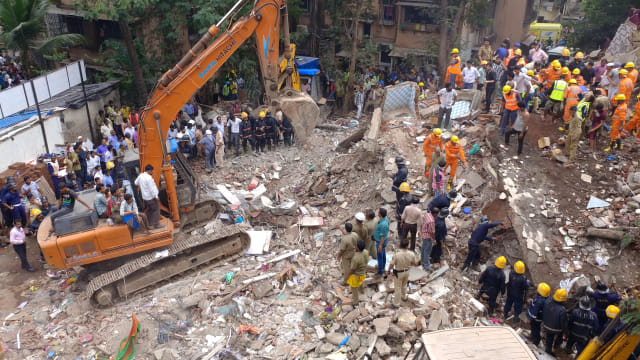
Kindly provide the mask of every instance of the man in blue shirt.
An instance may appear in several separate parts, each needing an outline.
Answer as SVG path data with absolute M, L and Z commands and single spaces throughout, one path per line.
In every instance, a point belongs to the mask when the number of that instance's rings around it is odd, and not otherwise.
M 118 140 L 118 137 L 115 130 L 113 130 L 111 131 L 111 135 L 108 139 L 108 142 L 112 147 L 116 149 L 117 152 L 118 148 L 119 150 L 120 144 Z
M 480 223 L 472 233 L 468 243 L 469 250 L 468 255 L 461 270 L 466 270 L 472 262 L 475 267 L 480 259 L 481 252 L 479 244 L 485 240 L 492 241 L 492 237 L 488 236 L 488 231 L 492 228 L 503 224 L 500 222 L 489 223 L 489 219 L 487 215 L 483 215 Z
M 186 104 L 185 104 L 182 109 L 191 119 L 194 119 L 195 117 L 195 110 L 196 110 L 195 106 L 191 103 L 190 102 Z
M 4 196 L 2 203 L 11 213 L 13 221 L 21 220 L 23 224 L 26 224 L 26 214 L 25 209 L 21 202 L 20 194 L 18 193 L 16 183 L 9 183 L 9 190 Z
M 380 219 L 374 231 L 373 236 L 376 242 L 377 256 L 378 267 L 377 276 L 383 276 L 386 263 L 386 247 L 388 242 L 389 226 L 389 221 L 387 217 L 387 210 L 384 208 L 379 208 L 378 215 Z
M 105 155 L 108 151 L 109 152 L 107 140 L 103 138 L 102 141 L 101 145 L 97 146 L 96 153 L 100 158 L 101 167 L 104 169 L 106 166 Z

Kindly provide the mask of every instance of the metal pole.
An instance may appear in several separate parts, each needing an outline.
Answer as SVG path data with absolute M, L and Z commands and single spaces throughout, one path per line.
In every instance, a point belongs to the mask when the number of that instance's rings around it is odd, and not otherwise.
M 32 89 L 38 115 L 39 120 L 45 145 L 46 153 L 50 153 L 44 125 L 37 97 L 36 90 L 32 79 L 30 82 Z
M 238 8 L 245 3 L 245 0 L 239 0 L 220 20 L 216 25 L 216 27 L 220 28 L 225 21 L 227 21 Z
M 95 136 L 93 126 L 92 124 L 90 112 L 88 104 L 87 96 L 84 81 L 84 76 L 82 70 L 81 61 L 78 61 L 78 68 L 80 73 L 82 89 L 84 97 L 86 113 L 89 127 L 90 131 L 90 135 L 92 139 Z

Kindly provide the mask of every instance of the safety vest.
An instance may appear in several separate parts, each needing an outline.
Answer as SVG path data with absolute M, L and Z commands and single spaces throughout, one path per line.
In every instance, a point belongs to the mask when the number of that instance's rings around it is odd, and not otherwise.
M 512 92 L 509 93 L 504 95 L 505 103 L 505 109 L 509 110 L 514 111 L 518 109 L 518 104 L 517 97 L 516 93 Z
M 581 119 L 584 123 L 585 118 L 586 118 L 590 108 L 590 103 L 584 100 L 581 100 L 577 106 L 577 114 Z
M 522 57 L 518 60 L 517 65 L 524 66 L 526 65 L 526 62 L 524 58 Z
M 452 57 L 452 62 L 456 60 L 458 61 L 454 64 L 451 64 L 450 67 L 451 67 L 449 71 L 451 75 L 452 74 L 461 74 L 461 61 L 458 55 Z
M 567 83 L 563 80 L 555 80 L 553 85 L 553 89 L 550 95 L 550 99 L 555 101 L 562 102 L 564 98 L 564 93 L 567 87 Z

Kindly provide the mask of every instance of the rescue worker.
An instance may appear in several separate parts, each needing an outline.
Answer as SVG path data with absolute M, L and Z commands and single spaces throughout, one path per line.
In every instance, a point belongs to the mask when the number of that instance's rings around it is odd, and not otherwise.
M 587 132 L 591 126 L 590 115 L 591 110 L 591 106 L 594 101 L 594 96 L 589 92 L 587 92 L 577 105 L 576 114 L 580 118 L 582 125 L 581 124 L 582 129 L 582 133 L 586 136 Z
M 582 76 L 579 68 L 576 68 L 572 70 L 572 79 L 576 81 L 577 85 L 582 86 L 586 85 L 585 84 L 585 82 L 583 76 Z
M 444 145 L 445 151 L 446 164 L 445 171 L 449 167 L 449 179 L 447 185 L 447 191 L 451 190 L 452 184 L 457 172 L 458 161 L 462 162 L 464 167 L 467 168 L 468 164 L 466 161 L 463 148 L 459 143 L 459 139 L 457 135 L 453 135 L 450 140 Z
M 613 149 L 617 149 L 622 150 L 622 146 L 620 136 L 620 129 L 624 126 L 627 114 L 627 108 L 626 99 L 625 95 L 621 94 L 617 94 L 614 98 L 615 102 L 615 107 L 613 111 L 612 122 L 610 133 L 610 142 L 609 146 L 603 151 L 608 152 Z
M 547 68 L 544 80 L 545 80 L 545 89 L 552 89 L 556 80 L 560 80 L 562 75 L 562 65 L 558 60 L 554 60 L 548 68 Z M 564 89 L 561 90 L 564 91 Z
M 617 320 L 617 323 L 613 327 L 607 334 L 602 334 L 612 322 L 616 321 L 616 318 L 621 310 L 617 306 L 613 305 L 609 305 L 605 311 L 607 319 L 605 323 L 601 325 L 601 331 L 599 336 L 603 336 L 603 344 L 607 343 L 611 340 L 623 329 L 625 325 L 623 321 Z
M 458 55 L 460 51 L 456 48 L 451 50 L 452 58 L 450 64 L 447 68 L 445 78 L 448 83 L 450 83 L 453 88 L 458 87 L 459 89 L 462 85 L 461 69 L 462 70 L 461 60 Z
M 215 168 L 215 141 L 213 136 L 213 132 L 208 128 L 205 132 L 205 136 L 200 140 L 200 144 L 202 144 L 205 148 L 205 168 L 210 170 Z
M 510 126 L 514 123 L 517 116 L 518 102 L 521 100 L 518 94 L 513 90 L 511 86 L 505 85 L 503 88 L 503 102 L 504 110 L 500 125 L 500 135 L 503 136 L 508 125 Z
M 578 105 L 579 102 L 582 97 L 582 90 L 577 84 L 575 79 L 571 79 L 568 81 L 569 85 L 565 91 L 564 96 L 564 109 L 565 109 L 563 118 L 564 122 L 564 127 L 559 128 L 560 131 L 567 131 L 568 129 L 569 122 L 571 118 L 571 108 Z
M 255 122 L 254 129 L 254 133 L 256 145 L 256 151 L 265 153 L 265 140 L 266 142 L 265 135 L 266 137 L 265 130 L 265 124 L 264 120 L 266 115 L 264 111 L 261 111 L 258 118 Z
M 435 128 L 432 133 L 428 135 L 425 139 L 423 143 L 423 152 L 425 156 L 425 177 L 429 177 L 428 173 L 431 168 L 432 158 L 435 152 L 437 157 L 440 153 L 444 151 L 442 139 L 442 130 L 439 128 Z
M 12 212 L 9 206 L 11 204 L 7 204 L 5 200 L 5 196 L 9 191 L 9 189 L 12 184 L 15 185 L 15 180 L 13 176 L 8 176 L 5 183 L 0 190 L 0 207 L 2 210 L 2 216 L 4 220 L 4 226 L 11 227 L 13 223 Z
M 578 69 L 580 74 L 581 73 L 586 69 L 586 67 L 583 61 L 584 57 L 584 56 L 583 52 L 577 52 L 574 57 L 574 60 L 570 62 L 570 63 L 566 65 L 572 73 L 574 73 L 574 69 Z
M 562 70 L 561 75 L 561 79 L 565 80 L 568 83 L 571 78 L 571 72 L 568 67 L 563 67 Z
M 631 79 L 633 83 L 634 88 L 636 84 L 639 76 L 639 73 L 637 69 L 635 69 L 635 64 L 632 62 L 627 62 L 624 67 L 624 69 L 628 71 L 628 77 Z
M 497 222 L 489 223 L 489 218 L 486 214 L 481 217 L 480 223 L 473 231 L 469 240 L 468 243 L 469 250 L 468 255 L 464 262 L 462 269 L 464 271 L 472 264 L 473 267 L 476 267 L 480 259 L 481 252 L 480 245 L 483 241 L 487 240 L 492 243 L 493 239 L 489 236 L 488 237 L 488 232 L 490 229 L 503 224 L 501 222 Z
M 396 192 L 396 200 L 398 204 L 403 195 L 399 187 L 403 183 L 407 182 L 408 173 L 408 169 L 403 158 L 399 156 L 394 159 L 397 167 L 397 171 L 393 178 L 392 191 Z
M 363 240 L 358 240 L 356 248 L 356 251 L 351 260 L 349 273 L 345 277 L 345 281 L 350 287 L 352 295 L 352 306 L 358 306 L 359 302 L 359 295 L 364 293 L 362 285 L 366 278 L 366 272 L 369 254 L 366 248 Z
M 628 71 L 625 69 L 620 69 L 618 73 L 619 79 L 618 94 L 621 94 L 625 96 L 625 104 L 627 104 L 631 98 L 632 90 L 633 92 L 634 83 L 632 79 L 628 77 Z
M 408 241 L 406 238 L 401 240 L 400 245 L 400 249 L 392 258 L 390 262 L 389 273 L 393 272 L 394 278 L 394 289 L 393 306 L 397 308 L 400 307 L 402 301 L 407 301 L 407 296 L 406 291 L 408 283 L 409 273 L 409 268 L 412 266 L 417 265 L 417 260 L 414 252 L 408 250 Z
M 370 234 L 370 240 L 369 247 L 366 248 L 369 250 L 369 255 L 373 258 L 376 253 L 376 244 L 373 235 L 374 232 L 378 223 L 375 212 L 371 209 L 366 209 L 365 212 L 366 221 L 365 221 L 364 225 L 367 230 L 368 234 Z M 367 244 L 366 240 L 364 244 Z
M 544 305 L 548 298 L 550 293 L 550 288 L 548 284 L 543 282 L 537 285 L 537 295 L 530 303 L 527 310 L 527 316 L 530 320 L 531 333 L 530 338 L 533 344 L 536 346 L 538 345 L 541 339 L 540 331 L 543 318 L 543 311 Z
M 562 67 L 563 67 L 567 66 L 570 60 L 569 55 L 570 57 L 570 51 L 568 48 L 564 48 L 561 53 L 561 57 L 558 60 Z
M 276 115 L 279 125 L 279 129 L 283 136 L 283 143 L 287 146 L 293 145 L 293 136 L 294 130 L 292 125 L 285 114 L 280 111 Z
M 242 122 L 240 126 L 240 134 L 242 141 L 243 153 L 247 154 L 248 150 L 247 144 L 248 142 L 251 148 L 255 153 L 256 149 L 255 144 L 253 140 L 253 131 L 251 123 L 249 122 L 248 115 L 245 111 L 241 113 Z
M 523 308 L 526 292 L 530 286 L 530 284 L 524 275 L 525 271 L 525 264 L 521 261 L 517 261 L 514 265 L 509 275 L 506 294 L 506 298 L 503 315 L 506 320 L 513 304 L 514 312 L 514 316 L 517 320 Z
M 611 293 L 608 287 L 602 281 L 598 281 L 595 290 L 592 295 L 595 301 L 595 305 L 591 308 L 597 316 L 600 327 L 597 331 L 600 333 L 604 330 L 604 326 L 607 319 L 606 310 L 610 305 L 616 305 L 621 301 L 621 296 L 615 293 Z
M 488 311 L 489 315 L 493 314 L 495 308 L 497 296 L 505 293 L 505 275 L 503 270 L 507 262 L 506 258 L 503 256 L 499 256 L 495 261 L 494 265 L 487 267 L 482 273 L 479 279 L 479 283 L 482 284 L 479 294 L 480 297 L 487 297 L 489 306 Z
M 552 298 L 546 301 L 543 310 L 543 326 L 546 332 L 545 351 L 551 355 L 554 355 L 553 350 L 559 348 L 563 340 L 563 334 L 566 334 L 568 325 L 568 319 L 566 310 L 563 304 L 567 299 L 567 290 L 560 288 L 557 289 Z
M 397 203 L 396 208 L 396 220 L 400 221 L 403 213 L 406 207 L 412 203 L 413 196 L 410 193 L 410 187 L 407 182 L 403 182 L 399 187 L 399 193 L 402 195 Z M 400 227 L 399 234 L 401 238 L 405 235 Z
M 22 205 L 20 195 L 17 190 L 17 185 L 14 183 L 8 183 L 8 192 L 4 196 L 2 200 L 2 204 L 11 214 L 11 219 L 16 223 L 19 219 L 23 225 L 27 223 L 25 207 Z
M 267 110 L 265 113 L 264 123 L 265 125 L 265 140 L 267 144 L 269 152 L 276 147 L 278 142 L 278 124 L 276 120 L 271 115 L 271 111 Z
M 566 348 L 567 352 L 571 352 L 573 345 L 576 345 L 577 355 L 578 357 L 590 340 L 592 338 L 597 335 L 597 329 L 599 328 L 598 319 L 595 313 L 591 309 L 591 298 L 588 296 L 583 296 L 579 302 L 579 307 L 571 311 L 568 322 L 568 329 L 569 333 Z
M 565 150 L 569 159 L 569 163 L 565 165 L 565 167 L 572 166 L 575 159 L 576 153 L 578 148 L 578 144 L 582 134 L 582 122 L 580 118 L 577 114 L 577 106 L 571 106 L 570 111 L 570 120 L 568 128 L 568 134 L 565 141 Z
M 430 211 L 434 208 L 444 209 L 444 208 L 448 209 L 452 200 L 454 200 L 457 196 L 457 191 L 452 189 L 449 193 L 440 195 L 435 197 L 434 199 L 429 202 L 428 206 L 428 210 Z
M 632 118 L 625 124 L 624 128 L 621 133 L 621 138 L 624 139 L 630 134 L 632 135 L 637 135 L 637 130 L 640 125 L 640 94 L 637 94 L 637 100 L 634 110 L 632 114 Z
M 339 246 L 339 252 L 337 258 L 342 261 L 342 266 L 343 274 L 345 277 L 345 283 L 351 268 L 351 261 L 354 255 L 356 250 L 357 242 L 359 238 L 357 234 L 352 232 L 353 228 L 351 223 L 347 222 L 344 227 L 344 231 Z
M 442 252 L 447 233 L 447 228 L 445 219 L 449 214 L 448 208 L 442 208 L 439 212 L 435 219 L 435 239 L 430 256 L 431 260 L 431 263 L 438 264 L 440 265 L 440 259 Z

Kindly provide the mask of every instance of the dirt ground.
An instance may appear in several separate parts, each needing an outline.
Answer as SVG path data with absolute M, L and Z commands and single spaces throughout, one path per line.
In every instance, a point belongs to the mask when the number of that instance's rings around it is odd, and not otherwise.
M 197 161 L 193 167 L 210 191 L 219 183 L 232 190 L 245 190 L 254 179 L 268 188 L 264 195 L 270 199 L 295 200 L 296 206 L 325 219 L 323 227 L 298 227 L 299 211 L 278 215 L 254 201 L 243 203 L 241 214 L 257 230 L 274 231 L 268 254 L 247 256 L 203 267 L 122 300 L 113 308 L 93 309 L 82 292 L 86 284 L 82 278 L 75 279 L 82 269 L 71 269 L 56 279 L 46 277 L 34 239 L 29 242 L 29 256 L 36 273 L 23 272 L 11 247 L 0 250 L 1 318 L 0 341 L 7 359 L 81 359 L 111 357 L 130 328 L 130 313 L 135 312 L 143 327 L 136 341 L 136 359 L 202 359 L 218 348 L 215 359 L 254 359 L 323 358 L 338 348 L 334 338 L 351 334 L 349 359 L 363 354 L 376 330 L 371 319 L 390 316 L 404 334 L 401 338 L 388 336 L 375 348 L 374 359 L 401 359 L 423 329 L 420 320 L 430 322 L 435 309 L 444 309 L 459 326 L 502 320 L 486 316 L 470 307 L 468 298 L 475 294 L 479 273 L 458 271 L 467 253 L 467 239 L 483 213 L 495 221 L 502 221 L 510 230 L 490 244 L 483 243 L 482 265 L 491 264 L 498 255 L 505 255 L 511 264 L 520 259 L 526 261 L 528 278 L 534 283 L 546 281 L 555 289 L 561 281 L 583 274 L 593 282 L 596 276 L 621 289 L 638 283 L 638 273 L 627 270 L 637 267 L 637 249 L 623 249 L 611 240 L 587 238 L 586 204 L 591 194 L 621 205 L 625 200 L 611 183 L 609 169 L 624 175 L 635 160 L 626 154 L 611 161 L 580 153 L 577 167 L 567 170 L 537 147 L 537 138 L 549 135 L 553 144 L 560 135 L 551 125 L 534 115 L 522 156 L 515 158 L 515 146 L 507 151 L 500 146 L 504 141 L 490 125 L 486 140 L 484 126 L 465 126 L 466 151 L 476 142 L 483 148 L 477 155 L 468 155 L 470 169 L 461 170 L 457 180 L 468 179 L 460 188 L 470 214 L 460 211 L 449 217 L 449 231 L 442 265 L 451 267 L 439 281 L 419 279 L 408 286 L 414 298 L 406 304 L 416 322 L 412 326 L 402 323 L 402 310 L 390 309 L 392 280 L 366 283 L 364 306 L 353 307 L 336 258 L 341 226 L 358 211 L 385 206 L 392 217 L 395 196 L 390 190 L 395 156 L 406 157 L 409 169 L 409 181 L 413 191 L 426 191 L 422 146 L 415 137 L 428 132 L 420 126 L 404 126 L 401 121 L 384 122 L 373 153 L 360 142 L 337 154 L 337 143 L 358 131 L 348 125 L 352 117 L 331 117 L 328 122 L 338 126 L 331 130 L 315 129 L 308 146 L 280 147 L 266 154 L 229 156 L 223 169 L 207 174 Z M 266 261 L 297 248 L 302 254 L 267 266 Z M 241 288 L 242 281 L 271 271 L 276 276 Z M 393 253 L 397 247 L 396 221 L 392 221 L 391 241 L 387 251 Z M 240 325 L 256 326 L 261 334 L 238 334 Z M 594 253 L 608 256 L 607 265 L 596 265 Z M 469 186 L 475 173 L 483 180 L 477 187 Z M 510 320 L 510 327 L 528 329 L 527 324 Z M 421 207 L 426 208 L 431 196 L 421 193 Z M 593 176 L 590 185 L 579 179 L 584 172 Z M 567 247 L 561 227 L 575 244 Z M 223 280 L 230 271 L 234 273 L 231 285 Z M 537 250 L 530 248 L 530 238 L 536 238 Z M 486 169 L 495 169 L 496 179 Z

